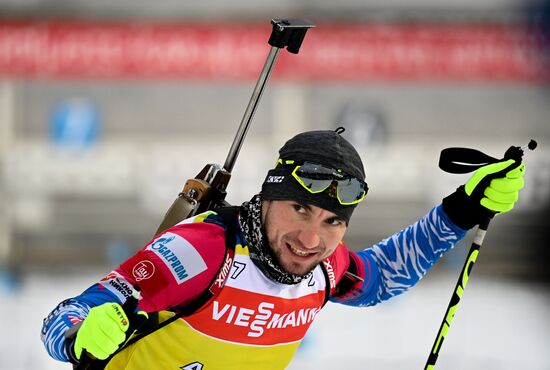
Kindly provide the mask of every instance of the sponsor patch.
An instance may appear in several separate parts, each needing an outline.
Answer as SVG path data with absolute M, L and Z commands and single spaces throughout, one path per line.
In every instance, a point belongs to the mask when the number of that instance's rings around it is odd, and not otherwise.
M 154 274 L 155 270 L 155 266 L 154 265 L 151 261 L 147 260 L 142 260 L 135 264 L 132 269 L 132 275 L 135 279 L 138 282 L 151 278 Z
M 220 295 L 204 308 L 183 319 L 196 330 L 212 337 L 233 342 L 254 345 L 271 345 L 295 342 L 301 340 L 321 309 L 324 299 L 324 290 L 289 300 L 275 296 L 260 294 L 239 289 L 226 285 Z
M 115 272 L 112 272 L 99 281 L 99 285 L 101 289 L 106 289 L 113 293 L 121 302 L 123 302 L 132 295 L 133 291 L 132 285 L 125 279 L 119 274 Z
M 229 252 L 226 257 L 223 265 L 219 272 L 215 282 L 215 284 L 217 288 L 221 288 L 225 285 L 226 279 L 231 269 L 231 268 L 233 261 L 233 257 Z
M 147 251 L 151 251 L 157 255 L 166 265 L 179 285 L 202 272 L 206 270 L 207 266 L 200 254 L 187 240 L 173 233 L 165 233 L 155 240 L 144 249 Z
M 150 253 L 146 253 L 142 250 L 122 264 L 119 271 L 122 271 L 127 278 L 132 284 L 136 284 L 143 292 L 147 292 L 151 295 L 161 289 L 168 285 L 167 277 L 164 276 L 161 272 L 157 271 L 158 269 L 150 258 Z
M 333 289 L 336 287 L 336 279 L 334 270 L 331 263 L 330 263 L 329 259 L 324 259 L 323 262 L 325 268 L 329 279 L 330 284 L 330 288 Z
M 267 177 L 266 182 L 267 183 L 282 183 L 284 181 L 285 177 L 286 176 L 271 176 L 271 175 Z

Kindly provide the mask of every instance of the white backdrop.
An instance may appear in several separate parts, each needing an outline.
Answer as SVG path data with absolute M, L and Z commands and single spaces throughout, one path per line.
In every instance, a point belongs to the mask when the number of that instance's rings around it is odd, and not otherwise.
M 320 369 L 375 370 L 422 369 L 451 295 L 457 276 L 436 272 L 430 274 L 408 293 L 372 308 L 352 308 L 330 303 L 319 315 L 289 369 L 297 370 Z M 515 370 L 519 369 L 550 370 L 550 320 L 548 316 L 550 293 L 546 288 L 532 285 L 492 280 L 476 275 L 474 271 L 441 351 L 436 369 L 447 370 L 478 369 L 483 370 Z M 103 275 L 104 271 L 78 275 L 54 276 L 48 275 L 33 275 L 25 277 L 20 290 L 10 293 L 3 289 L 0 294 L 0 370 L 53 370 L 70 369 L 69 365 L 58 362 L 48 357 L 39 337 L 43 317 L 62 299 L 75 295 Z

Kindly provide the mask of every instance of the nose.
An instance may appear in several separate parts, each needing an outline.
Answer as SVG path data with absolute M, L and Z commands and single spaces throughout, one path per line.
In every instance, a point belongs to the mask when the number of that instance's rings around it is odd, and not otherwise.
M 304 248 L 308 249 L 312 249 L 317 247 L 320 243 L 319 229 L 317 226 L 309 224 L 301 228 L 298 234 L 298 239 L 301 243 Z

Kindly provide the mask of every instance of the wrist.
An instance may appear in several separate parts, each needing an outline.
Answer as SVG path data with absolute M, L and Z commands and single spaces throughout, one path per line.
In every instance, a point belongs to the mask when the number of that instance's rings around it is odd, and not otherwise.
M 443 199 L 442 204 L 443 211 L 447 214 L 448 218 L 457 226 L 465 230 L 468 230 L 479 224 L 484 219 L 493 217 L 495 213 L 487 209 L 466 194 L 464 185 L 462 185 L 453 193 Z
M 77 357 L 75 352 L 75 348 L 76 335 L 82 323 L 78 323 L 67 330 L 65 334 L 65 351 L 69 362 L 75 365 L 79 365 L 80 361 Z

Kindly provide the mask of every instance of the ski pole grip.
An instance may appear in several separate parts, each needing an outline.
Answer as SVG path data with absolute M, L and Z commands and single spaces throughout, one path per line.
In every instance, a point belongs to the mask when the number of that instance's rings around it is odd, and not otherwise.
M 483 198 L 485 189 L 488 187 L 493 179 L 506 176 L 506 173 L 521 164 L 523 154 L 523 150 L 519 147 L 515 146 L 511 146 L 505 153 L 504 158 L 499 160 L 475 149 L 453 147 L 442 150 L 439 162 L 439 167 L 446 172 L 456 174 L 463 174 L 475 171 L 484 166 L 502 161 L 513 159 L 515 163 L 501 171 L 489 174 L 483 177 L 477 185 L 470 196 L 479 200 Z M 493 218 L 494 212 L 487 215 L 488 219 Z
M 268 41 L 268 44 L 274 47 L 281 48 L 287 48 L 287 51 L 294 54 L 298 54 L 299 50 L 304 39 L 307 31 L 309 28 L 316 27 L 310 21 L 297 19 L 288 20 L 280 19 L 272 19 L 271 22 L 273 26 L 272 32 Z

